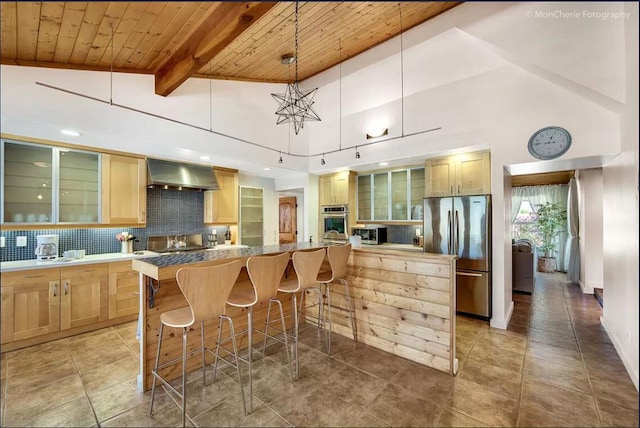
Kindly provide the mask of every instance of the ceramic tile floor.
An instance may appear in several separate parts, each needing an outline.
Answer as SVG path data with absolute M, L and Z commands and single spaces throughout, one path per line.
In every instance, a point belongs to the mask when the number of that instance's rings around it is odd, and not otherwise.
M 459 374 L 454 377 L 337 336 L 333 341 L 334 360 L 322 353 L 323 342 L 314 328 L 307 328 L 301 338 L 300 352 L 301 378 L 295 384 L 291 381 L 285 353 L 280 346 L 270 347 L 266 356 L 254 362 L 254 412 L 244 416 L 234 371 L 225 368 L 212 385 L 202 388 L 201 370 L 188 376 L 188 411 L 198 426 L 339 426 L 362 427 L 389 426 L 581 426 L 638 426 L 638 394 L 606 334 L 599 324 L 601 309 L 592 295 L 582 295 L 578 287 L 562 280 L 563 275 L 539 274 L 533 296 L 514 294 L 515 308 L 510 326 L 506 331 L 489 328 L 487 323 L 461 316 L 457 316 L 457 352 L 460 363 Z M 157 396 L 154 417 L 148 415 L 149 395 L 136 392 L 137 354 L 134 322 L 2 355 L 2 426 L 180 426 L 180 412 L 164 393 Z

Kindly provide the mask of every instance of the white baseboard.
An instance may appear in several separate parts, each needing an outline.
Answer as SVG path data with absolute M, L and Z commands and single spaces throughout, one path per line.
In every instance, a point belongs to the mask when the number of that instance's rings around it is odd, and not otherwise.
M 491 318 L 490 323 L 491 327 L 500 329 L 505 330 L 507 329 L 508 325 L 514 309 L 514 303 L 515 302 L 511 301 L 509 307 L 505 316 L 503 319 L 496 319 L 495 315 Z
M 619 339 L 615 333 L 610 323 L 602 315 L 599 320 L 607 333 L 614 346 L 626 369 L 631 379 L 637 390 L 639 389 L 639 376 L 637 371 L 633 367 L 630 359 L 624 350 Z
M 594 294 L 594 288 L 587 285 L 581 280 L 580 279 L 579 284 L 581 289 L 584 295 L 585 294 Z

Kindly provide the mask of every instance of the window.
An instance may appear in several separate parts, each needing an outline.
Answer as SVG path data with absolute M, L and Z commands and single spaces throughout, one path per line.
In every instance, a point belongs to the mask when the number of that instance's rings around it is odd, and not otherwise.
M 523 199 L 515 219 L 512 225 L 512 238 L 515 240 L 524 239 L 528 239 L 534 242 L 536 246 L 540 246 L 542 243 L 542 237 L 537 228 L 537 216 L 534 208 L 529 200 Z

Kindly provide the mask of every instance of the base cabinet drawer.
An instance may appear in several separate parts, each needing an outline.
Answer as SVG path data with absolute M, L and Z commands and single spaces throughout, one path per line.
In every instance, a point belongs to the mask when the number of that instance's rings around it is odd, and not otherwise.
M 125 262 L 109 263 L 109 280 L 108 315 L 109 319 L 119 318 L 124 316 L 137 314 L 139 311 L 139 274 L 131 268 L 131 261 Z

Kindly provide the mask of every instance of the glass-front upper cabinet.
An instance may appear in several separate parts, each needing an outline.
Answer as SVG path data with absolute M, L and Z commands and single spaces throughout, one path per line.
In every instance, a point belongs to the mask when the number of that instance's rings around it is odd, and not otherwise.
M 100 197 L 99 186 L 100 169 L 99 154 L 95 153 L 75 151 L 60 149 L 59 154 L 59 222 L 67 223 L 94 223 L 99 221 L 99 201 Z
M 408 208 L 407 199 L 407 180 L 408 170 L 397 171 L 391 172 L 391 211 L 392 213 L 391 220 L 407 220 L 407 212 Z
M 4 224 L 35 223 L 99 223 L 100 179 L 100 154 L 28 143 L 9 141 L 2 141 L 2 163 L 3 167 L 2 182 L 2 220 Z
M 54 167 L 53 148 L 49 147 L 3 141 L 3 153 L 3 223 L 53 223 L 53 199 Z
M 409 170 L 410 176 L 410 190 L 411 212 L 410 220 L 423 220 L 423 199 L 425 195 L 425 168 L 417 168 Z
M 358 221 L 421 221 L 423 217 L 423 201 L 425 189 L 425 167 L 418 167 L 392 171 L 388 171 L 362 175 L 358 175 Z
M 386 220 L 389 218 L 388 211 L 389 203 L 388 199 L 389 193 L 389 185 L 388 172 L 378 173 L 373 175 L 374 187 L 373 191 L 374 197 L 373 211 L 374 215 L 374 220 Z
M 361 175 L 357 177 L 358 201 L 358 220 L 371 220 L 371 202 L 372 198 L 371 191 L 372 190 L 371 183 L 371 175 Z

